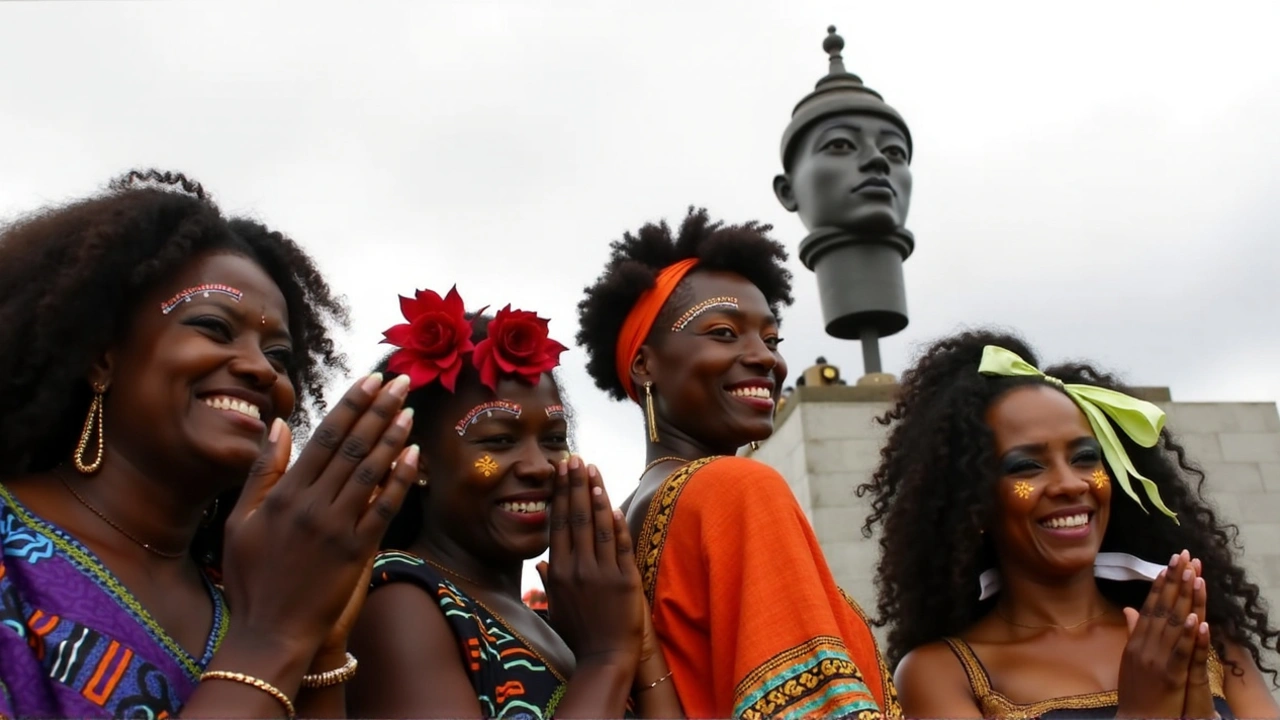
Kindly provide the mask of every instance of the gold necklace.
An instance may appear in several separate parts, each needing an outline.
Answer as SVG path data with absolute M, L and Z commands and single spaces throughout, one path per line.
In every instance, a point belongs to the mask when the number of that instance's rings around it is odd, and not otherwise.
M 474 594 L 470 596 L 470 600 L 487 612 L 541 661 L 548 670 L 562 683 L 566 682 L 565 677 L 537 650 L 535 646 L 522 635 L 508 622 L 500 615 L 481 601 Z M 478 588 L 482 587 L 479 583 L 439 563 L 429 559 L 423 558 L 428 564 L 456 578 L 464 581 Z
M 1075 624 L 1069 625 L 1046 624 L 1040 625 L 1029 625 L 1016 622 L 1006 616 L 998 606 L 996 610 L 997 615 L 1005 622 L 1010 625 L 1027 629 L 1055 629 L 1070 630 L 1075 629 L 1094 621 L 1108 614 L 1111 610 L 1105 609 L 1100 613 Z
M 59 472 L 58 479 L 62 484 L 81 504 L 122 535 L 147 551 L 155 555 L 168 559 L 175 559 L 180 558 L 187 554 L 187 550 L 171 552 L 161 550 L 139 539 L 120 526 L 91 504 L 74 489 Z
M 669 461 L 677 461 L 683 463 L 687 463 L 688 461 L 682 458 L 674 456 L 665 456 L 648 463 L 642 472 L 642 476 L 661 463 Z

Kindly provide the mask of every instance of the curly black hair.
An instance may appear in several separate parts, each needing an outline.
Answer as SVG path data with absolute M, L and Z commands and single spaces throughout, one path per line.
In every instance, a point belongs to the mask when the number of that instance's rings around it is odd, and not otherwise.
M 706 210 L 691 207 L 675 236 L 666 221 L 646 224 L 635 233 L 626 232 L 622 238 L 611 243 L 611 254 L 604 271 L 594 284 L 585 289 L 585 298 L 578 304 L 580 325 L 576 340 L 588 353 L 587 370 L 597 386 L 617 400 L 627 399 L 627 393 L 615 371 L 616 342 L 626 317 L 644 292 L 654 287 L 657 275 L 663 268 L 685 259 L 698 258 L 698 269 L 726 271 L 740 275 L 760 289 L 774 314 L 780 317 L 780 307 L 791 305 L 791 274 L 783 265 L 789 256 L 782 245 L 768 236 L 773 226 L 751 221 L 736 226 L 711 221 Z M 684 282 L 676 289 L 663 311 L 664 316 L 671 314 L 687 302 L 688 283 Z M 660 318 L 654 327 L 660 327 L 674 320 Z
M 161 280 L 198 254 L 218 250 L 242 255 L 258 263 L 281 289 L 289 307 L 289 329 L 295 343 L 295 362 L 287 371 L 300 399 L 289 423 L 305 430 L 312 412 L 324 412 L 324 383 L 334 371 L 346 371 L 345 358 L 336 351 L 329 328 L 349 325 L 346 302 L 330 290 L 311 258 L 289 238 L 251 219 L 226 219 L 200 184 L 180 173 L 136 169 L 112 181 L 104 192 L 69 204 L 41 209 L 0 228 L 0 478 L 48 470 L 71 455 L 92 396 L 85 376 L 100 353 L 125 330 L 137 305 Z M 233 503 L 219 500 L 219 510 L 225 515 Z
M 479 371 L 467 361 L 458 376 L 454 391 L 450 391 L 437 381 L 412 390 L 405 400 L 404 407 L 414 409 L 414 423 L 411 438 L 421 438 L 426 428 L 434 427 L 442 421 L 441 413 L 448 404 L 446 399 L 465 388 L 481 385 Z M 413 483 L 400 510 L 391 522 L 379 546 L 385 550 L 408 550 L 420 535 L 424 517 L 421 493 L 426 490 Z M 488 337 L 488 327 L 493 316 L 467 313 L 465 317 L 472 322 L 472 342 L 477 344 Z M 565 407 L 569 445 L 573 446 L 575 422 L 565 390 L 556 372 L 552 371 L 551 376 L 559 392 L 561 404 Z M 394 350 L 385 355 L 374 368 L 374 372 L 382 373 L 387 382 L 398 374 L 388 371 L 388 365 Z
M 903 377 L 895 405 L 877 421 L 892 428 L 872 480 L 856 489 L 858 496 L 872 495 L 872 510 L 862 530 L 870 538 L 876 525 L 883 524 L 877 569 L 878 625 L 889 627 L 888 658 L 894 667 L 911 649 L 960 633 L 990 611 L 995 600 L 978 601 L 979 573 L 995 564 L 994 548 L 980 531 L 996 519 L 996 486 L 999 476 L 993 434 L 984 421 L 987 406 L 1009 389 L 1030 384 L 1053 385 L 1035 377 L 988 377 L 977 372 L 986 345 L 1006 348 L 1038 368 L 1037 357 L 1026 343 L 1012 334 L 983 330 L 963 333 L 935 342 Z M 1177 514 L 1180 525 L 1158 511 L 1147 512 L 1126 497 L 1112 503 L 1110 521 L 1101 549 L 1160 561 L 1184 549 L 1202 560 L 1208 598 L 1208 619 L 1217 651 L 1225 662 L 1224 640 L 1248 649 L 1257 665 L 1276 679 L 1276 671 L 1263 663 L 1260 648 L 1276 648 L 1280 633 L 1269 624 L 1267 604 L 1236 559 L 1238 528 L 1222 521 L 1202 493 L 1205 475 L 1166 428 L 1154 448 L 1142 448 L 1120 432 L 1119 437 L 1138 471 L 1155 482 L 1166 505 Z M 1068 363 L 1042 369 L 1046 374 L 1067 383 L 1079 383 L 1126 391 L 1115 377 L 1084 363 Z M 1103 595 L 1123 606 L 1140 607 L 1149 589 L 1144 583 L 1099 582 Z

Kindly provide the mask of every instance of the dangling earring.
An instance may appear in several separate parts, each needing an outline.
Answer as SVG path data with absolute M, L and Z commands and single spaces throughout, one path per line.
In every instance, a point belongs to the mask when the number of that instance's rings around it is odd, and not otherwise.
M 646 400 L 646 411 L 648 430 L 648 435 L 650 443 L 659 443 L 659 438 L 656 427 L 656 422 L 652 392 L 652 382 L 646 381 L 644 385 Z
M 416 480 L 416 484 L 421 487 L 427 487 L 429 482 L 428 477 L 424 474 L 420 474 Z
M 104 453 L 103 398 L 106 388 L 105 384 L 98 382 L 93 385 L 94 396 L 89 409 L 76 450 L 73 456 L 73 463 L 78 472 L 87 475 L 95 473 L 100 467 L 103 461 Z M 97 431 L 97 441 L 96 454 L 92 462 L 85 462 L 85 455 L 96 424 Z
M 218 511 L 219 503 L 219 498 L 215 498 L 214 503 L 204 511 L 201 527 L 208 527 L 216 516 Z
M 748 444 L 753 452 L 758 451 L 760 446 L 757 441 L 752 441 Z

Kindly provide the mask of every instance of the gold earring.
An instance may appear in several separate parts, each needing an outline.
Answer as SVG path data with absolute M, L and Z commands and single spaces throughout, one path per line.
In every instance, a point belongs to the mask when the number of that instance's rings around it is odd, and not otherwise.
M 425 474 L 420 474 L 416 480 L 416 484 L 421 487 L 425 487 L 428 485 L 429 481 Z
M 652 382 L 646 381 L 644 385 L 646 400 L 646 413 L 648 429 L 648 435 L 650 443 L 659 443 L 659 438 L 656 427 L 656 422 L 652 392 Z
M 87 475 L 94 474 L 100 467 L 103 461 L 104 453 L 103 398 L 106 388 L 105 384 L 98 382 L 93 385 L 94 396 L 87 414 L 80 439 L 73 457 L 73 464 L 80 473 Z M 96 424 L 97 438 L 96 454 L 92 462 L 86 462 L 84 457 Z
M 757 441 L 750 441 L 749 445 L 752 451 L 758 451 L 760 446 Z

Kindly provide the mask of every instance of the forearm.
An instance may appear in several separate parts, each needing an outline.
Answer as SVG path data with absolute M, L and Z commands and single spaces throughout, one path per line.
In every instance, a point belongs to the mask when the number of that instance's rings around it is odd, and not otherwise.
M 230 672 L 260 681 L 277 690 L 292 702 L 297 696 L 302 677 L 316 650 L 307 644 L 266 637 L 250 632 L 236 632 L 233 628 L 205 672 Z M 229 720 L 244 718 L 283 718 L 287 716 L 286 707 L 275 695 L 250 683 L 229 679 L 209 679 L 200 682 L 179 713 L 181 718 L 224 718 Z
M 632 689 L 637 715 L 642 718 L 667 719 L 684 718 L 684 712 L 672 681 L 670 670 L 660 652 L 642 663 L 636 674 Z
M 331 718 L 338 719 L 348 717 L 346 705 L 346 682 L 340 682 L 324 688 L 301 689 L 296 703 L 299 718 Z M 342 668 L 347 664 L 347 654 L 344 650 L 323 650 L 318 653 L 307 671 L 307 675 L 317 675 Z
M 580 665 L 569 682 L 564 697 L 552 714 L 557 718 L 582 719 L 619 718 L 623 717 L 632 686 L 635 671 L 634 660 L 631 664 L 607 663 Z

